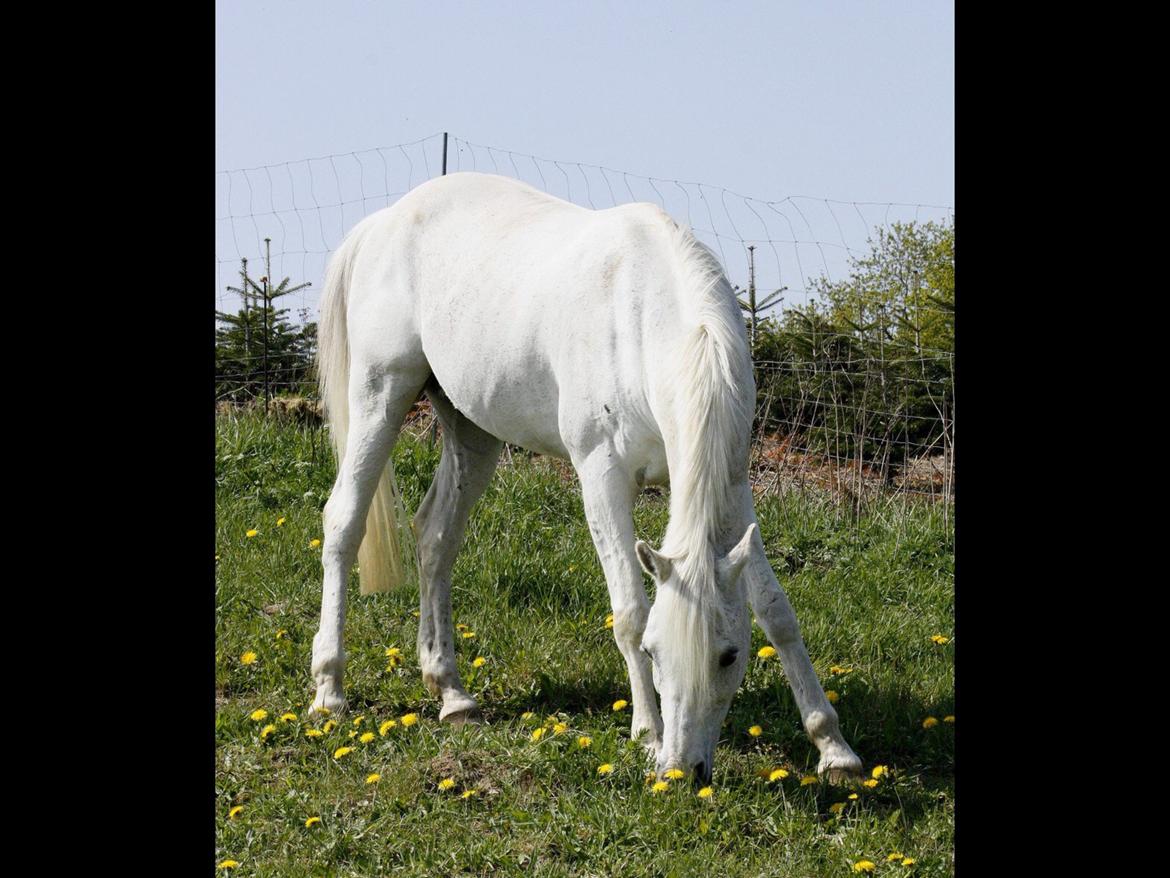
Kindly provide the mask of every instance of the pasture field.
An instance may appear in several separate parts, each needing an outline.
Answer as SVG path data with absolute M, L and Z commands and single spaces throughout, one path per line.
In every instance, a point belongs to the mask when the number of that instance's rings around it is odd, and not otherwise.
M 437 722 L 438 702 L 422 686 L 415 653 L 417 588 L 361 598 L 352 574 L 346 630 L 348 713 L 311 718 L 310 649 L 319 618 L 321 510 L 331 487 L 335 465 L 323 431 L 248 415 L 217 417 L 216 478 L 216 873 L 261 876 L 846 876 L 873 868 L 872 875 L 948 875 L 953 873 L 953 541 L 940 515 L 926 507 L 851 519 L 809 496 L 757 500 L 766 553 L 795 607 L 812 660 L 826 688 L 835 691 L 844 736 L 864 762 L 867 779 L 876 766 L 887 766 L 874 785 L 845 787 L 806 781 L 817 762 L 777 659 L 754 656 L 768 641 L 755 626 L 751 667 L 725 721 L 709 798 L 700 798 L 687 778 L 654 792 L 640 747 L 629 739 L 630 707 L 615 712 L 614 702 L 630 697 L 624 664 L 605 622 L 609 601 L 574 479 L 557 463 L 520 454 L 504 462 L 473 514 L 453 579 L 454 618 L 470 636 L 457 638 L 459 665 L 486 724 L 453 728 Z M 438 464 L 439 447 L 405 432 L 393 454 L 407 509 L 415 510 Z M 657 547 L 667 521 L 666 497 L 648 492 L 636 504 L 636 532 Z

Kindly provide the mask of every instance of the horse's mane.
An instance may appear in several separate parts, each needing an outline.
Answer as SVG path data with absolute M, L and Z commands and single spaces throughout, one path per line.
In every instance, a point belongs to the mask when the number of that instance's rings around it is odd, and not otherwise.
M 673 244 L 681 261 L 682 303 L 691 325 L 677 347 L 673 373 L 675 377 L 674 434 L 676 446 L 672 455 L 670 518 L 661 553 L 673 559 L 686 593 L 669 597 L 667 607 L 670 629 L 690 639 L 688 675 L 693 686 L 706 689 L 713 647 L 708 641 L 711 628 L 722 626 L 722 619 L 703 619 L 703 613 L 717 612 L 724 601 L 714 599 L 717 554 L 730 548 L 728 526 L 737 521 L 734 488 L 745 472 L 755 393 L 750 354 L 740 310 L 720 262 L 711 251 L 689 231 L 672 224 Z

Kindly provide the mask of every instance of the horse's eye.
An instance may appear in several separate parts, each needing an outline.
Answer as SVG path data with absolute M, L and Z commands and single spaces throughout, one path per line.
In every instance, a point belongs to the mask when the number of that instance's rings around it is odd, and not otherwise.
M 722 654 L 719 661 L 720 667 L 726 668 L 733 664 L 736 660 L 738 654 L 738 650 L 730 650 Z

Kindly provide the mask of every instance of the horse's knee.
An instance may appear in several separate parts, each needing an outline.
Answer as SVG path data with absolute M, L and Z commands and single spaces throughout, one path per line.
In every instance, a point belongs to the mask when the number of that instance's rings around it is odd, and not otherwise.
M 793 644 L 800 641 L 801 637 L 796 615 L 788 601 L 781 596 L 774 596 L 762 605 L 754 608 L 757 619 L 775 645 Z
M 647 623 L 649 612 L 648 607 L 641 605 L 615 610 L 613 629 L 615 639 L 620 647 L 626 647 L 636 650 L 640 645 L 642 636 Z

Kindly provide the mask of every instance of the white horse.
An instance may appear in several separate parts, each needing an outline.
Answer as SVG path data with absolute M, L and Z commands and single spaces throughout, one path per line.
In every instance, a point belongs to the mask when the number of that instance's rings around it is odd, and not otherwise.
M 319 374 L 340 468 L 324 514 L 322 623 L 313 643 L 314 708 L 342 709 L 346 575 L 358 557 L 362 594 L 385 590 L 403 580 L 399 528 L 407 523 L 394 481 L 390 454 L 408 409 L 425 391 L 443 427 L 442 463 L 413 521 L 420 583 L 419 657 L 424 683 L 442 699 L 441 719 L 464 722 L 478 710 L 456 671 L 450 576 L 471 509 L 491 479 L 504 441 L 571 461 L 579 476 L 587 520 L 606 577 L 616 641 L 628 667 L 633 703 L 632 731 L 655 756 L 658 773 L 676 767 L 709 781 L 720 728 L 750 660 L 750 605 L 784 665 L 806 730 L 820 752 L 819 771 L 835 779 L 861 770 L 810 663 L 793 610 L 766 560 L 747 477 L 755 388 L 744 325 L 729 283 L 713 254 L 654 204 L 630 204 L 598 211 L 575 206 L 507 177 L 462 172 L 429 181 L 357 225 L 331 259 L 321 305 Z M 635 538 L 631 509 L 640 486 L 671 484 L 669 525 L 660 551 Z M 640 571 L 656 579 L 656 601 L 650 605 Z

